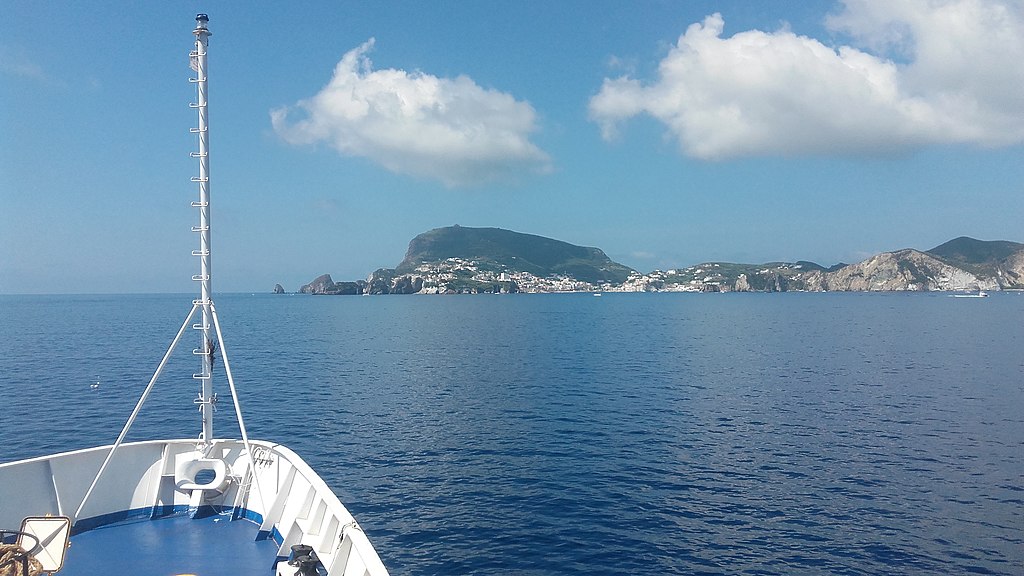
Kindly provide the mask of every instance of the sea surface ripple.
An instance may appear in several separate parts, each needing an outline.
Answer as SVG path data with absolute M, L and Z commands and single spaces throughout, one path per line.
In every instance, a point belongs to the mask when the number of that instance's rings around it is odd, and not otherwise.
M 1000 292 L 987 299 L 954 299 L 938 294 L 607 294 L 598 299 L 586 294 L 449 297 L 331 297 L 222 295 L 217 304 L 250 436 L 283 442 L 305 457 L 354 513 L 392 574 L 1023 574 L 1024 561 L 1024 294 Z M 0 462 L 112 442 L 190 307 L 189 296 L 0 296 L 0 405 L 7 407 L 0 432 Z M 190 341 L 173 358 L 129 438 L 192 437 L 198 432 Z M 225 383 L 221 377 L 217 435 L 238 436 Z

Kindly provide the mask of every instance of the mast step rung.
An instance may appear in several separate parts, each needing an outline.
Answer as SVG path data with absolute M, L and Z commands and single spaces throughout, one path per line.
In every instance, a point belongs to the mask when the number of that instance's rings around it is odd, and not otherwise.
M 189 103 L 189 107 L 192 108 L 199 108 L 200 106 L 199 104 L 195 103 Z
M 192 83 L 198 83 L 206 80 L 204 77 L 203 79 L 197 78 L 189 78 L 189 82 Z
M 211 327 L 209 325 L 205 325 L 197 323 L 195 324 L 191 327 L 195 330 L 207 330 Z
M 208 250 L 193 250 L 192 253 L 193 256 L 208 256 L 210 255 L 210 251 Z
M 197 355 L 204 356 L 209 354 L 208 352 L 200 349 L 193 349 L 192 353 L 193 355 Z
M 207 281 L 211 278 L 210 277 L 209 275 L 204 275 L 201 274 L 197 275 L 193 275 L 192 280 L 195 281 Z
M 195 158 L 207 157 L 207 153 L 201 152 L 190 152 L 190 157 Z
M 193 176 L 191 179 L 192 182 L 208 182 L 210 178 L 206 177 Z
M 197 133 L 206 132 L 209 130 L 205 128 L 190 128 L 190 133 Z
M 194 301 L 193 299 L 193 304 L 199 306 L 203 306 L 207 305 L 211 303 L 209 300 L 195 299 Z
M 206 380 L 210 379 L 210 375 L 208 374 L 194 374 L 192 375 L 193 379 L 202 380 Z
M 192 228 L 192 232 L 204 232 L 209 230 L 209 226 L 193 226 Z
M 192 207 L 205 207 L 209 206 L 209 202 L 193 201 L 191 204 Z

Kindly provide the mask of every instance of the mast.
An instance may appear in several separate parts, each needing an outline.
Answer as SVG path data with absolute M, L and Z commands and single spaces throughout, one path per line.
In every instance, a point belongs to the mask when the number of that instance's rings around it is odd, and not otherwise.
M 192 325 L 194 329 L 201 332 L 200 347 L 192 352 L 201 358 L 201 371 L 192 377 L 201 383 L 200 396 L 196 399 L 202 418 L 202 431 L 201 438 L 205 448 L 213 439 L 213 410 L 217 400 L 213 390 L 212 375 L 216 349 L 211 312 L 212 300 L 209 173 L 209 145 L 207 95 L 207 53 L 208 39 L 211 34 L 207 27 L 209 19 L 205 13 L 196 14 L 195 48 L 190 54 L 191 67 L 196 73 L 196 77 L 189 80 L 197 86 L 197 100 L 189 106 L 198 110 L 198 127 L 189 130 L 198 135 L 198 152 L 192 152 L 191 156 L 198 159 L 200 173 L 191 179 L 199 188 L 199 200 L 191 204 L 199 210 L 199 225 L 192 228 L 199 233 L 199 249 L 192 252 L 200 261 L 200 273 L 192 278 L 200 284 L 200 299 L 194 303 L 202 309 L 201 322 Z
M 212 390 L 212 371 L 218 354 L 222 361 L 245 451 L 249 455 L 254 454 L 248 438 L 221 328 L 212 296 L 210 252 L 210 212 L 207 105 L 207 59 L 206 50 L 210 33 L 207 28 L 208 16 L 201 13 L 196 15 L 196 28 L 192 31 L 196 38 L 195 50 L 190 52 L 190 63 L 197 76 L 189 81 L 197 85 L 197 101 L 189 106 L 198 110 L 198 127 L 189 130 L 198 135 L 198 151 L 189 155 L 199 160 L 199 175 L 191 178 L 199 187 L 199 200 L 192 202 L 192 206 L 199 209 L 200 223 L 191 229 L 200 234 L 200 248 L 191 253 L 200 258 L 200 274 L 193 276 L 193 280 L 200 282 L 201 291 L 200 298 L 193 300 L 192 307 L 166 352 L 114 444 L 112 445 L 72 518 L 73 525 L 80 518 L 86 504 L 116 451 L 121 445 L 170 358 L 197 312 L 201 310 L 201 321 L 192 324 L 192 329 L 201 332 L 201 346 L 192 352 L 201 358 L 201 371 L 192 377 L 202 383 L 199 397 L 195 401 L 202 415 L 201 449 L 208 454 L 213 445 L 213 415 L 218 396 Z M 262 498 L 259 477 L 254 475 L 257 494 Z

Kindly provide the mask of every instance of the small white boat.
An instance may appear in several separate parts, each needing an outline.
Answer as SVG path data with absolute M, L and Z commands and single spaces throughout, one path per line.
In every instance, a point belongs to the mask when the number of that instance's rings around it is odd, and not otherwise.
M 960 298 L 984 298 L 990 296 L 987 292 L 983 290 L 979 290 L 979 291 L 975 293 L 961 294 L 955 294 L 951 297 Z
M 195 50 L 190 54 L 197 94 L 198 127 L 191 130 L 197 134 L 199 175 L 191 180 L 198 184 L 199 225 L 192 229 L 199 234 L 200 274 L 193 277 L 201 291 L 116 440 L 109 445 L 0 464 L 0 535 L 0 574 L 28 575 L 56 571 L 72 575 L 120 574 L 229 575 L 266 573 L 279 575 L 386 576 L 388 572 L 359 525 L 331 489 L 298 455 L 280 444 L 248 438 L 211 289 L 209 162 L 207 115 L 207 76 L 208 16 L 196 15 Z M 200 345 L 192 351 L 201 367 L 193 376 L 200 390 L 197 401 L 202 425 L 198 438 L 123 442 L 174 350 L 188 329 L 197 333 Z M 230 389 L 241 438 L 217 439 L 213 431 L 213 416 L 218 397 L 213 391 L 215 360 Z

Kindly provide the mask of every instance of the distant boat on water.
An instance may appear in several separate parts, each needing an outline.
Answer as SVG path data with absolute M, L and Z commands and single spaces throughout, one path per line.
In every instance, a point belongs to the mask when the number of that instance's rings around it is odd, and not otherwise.
M 983 290 L 979 290 L 975 293 L 961 294 L 955 294 L 951 296 L 957 298 L 984 298 L 990 296 L 987 292 Z

